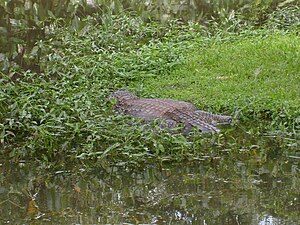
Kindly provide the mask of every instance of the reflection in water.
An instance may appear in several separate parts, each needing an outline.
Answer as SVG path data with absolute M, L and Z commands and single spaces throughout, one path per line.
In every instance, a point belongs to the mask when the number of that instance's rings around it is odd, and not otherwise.
M 91 174 L 86 174 L 84 178 L 68 178 L 61 175 L 53 179 L 51 183 L 43 183 L 48 181 L 42 181 L 41 186 L 32 189 L 38 192 L 36 201 L 39 209 L 43 214 L 38 220 L 44 223 L 55 220 L 61 223 L 92 224 L 120 224 L 124 223 L 137 224 L 142 223 L 163 224 L 167 223 L 172 224 L 255 224 L 264 225 L 283 224 L 287 221 L 292 223 L 294 218 L 300 218 L 299 203 L 292 207 L 289 201 L 299 195 L 298 189 L 292 187 L 293 179 L 289 171 L 285 171 L 279 176 L 275 177 L 269 173 L 258 174 L 259 170 L 252 167 L 242 168 L 239 164 L 231 167 L 232 173 L 228 171 L 222 171 L 221 164 L 214 167 L 200 163 L 171 166 L 162 169 L 150 168 L 143 171 L 118 171 L 111 174 L 96 170 Z M 29 188 L 32 176 L 28 181 L 27 177 L 20 178 L 30 168 L 24 168 L 11 174 L 18 179 L 10 183 L 1 183 L 1 202 L 7 201 L 4 205 L 9 207 L 1 207 L 1 221 L 8 223 L 7 221 L 21 221 L 26 218 L 25 208 L 21 208 L 27 204 L 21 191 Z M 272 216 L 267 213 L 259 214 L 268 211 L 277 216 Z M 3 178 L 10 180 L 8 175 Z
M 256 224 L 260 225 L 291 224 L 297 224 L 300 220 L 300 192 L 299 159 L 289 155 L 297 156 L 298 150 L 287 143 L 273 139 L 261 140 L 251 140 L 250 144 L 243 140 L 240 144 L 222 149 L 215 149 L 216 157 L 204 157 L 198 161 L 147 166 L 141 169 L 95 165 L 73 167 L 70 171 L 49 172 L 49 174 L 39 170 L 38 166 L 31 163 L 26 163 L 15 165 L 3 161 L 0 167 L 0 224 L 27 224 L 34 219 L 36 224 L 186 224 Z

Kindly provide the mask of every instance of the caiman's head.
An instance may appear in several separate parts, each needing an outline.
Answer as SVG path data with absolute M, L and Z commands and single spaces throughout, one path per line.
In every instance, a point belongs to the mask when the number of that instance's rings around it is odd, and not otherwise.
M 137 99 L 138 97 L 128 91 L 124 90 L 120 90 L 116 91 L 111 94 L 110 95 L 108 99 L 109 100 L 116 99 L 118 104 L 119 103 L 120 103 L 128 101 L 128 100 Z

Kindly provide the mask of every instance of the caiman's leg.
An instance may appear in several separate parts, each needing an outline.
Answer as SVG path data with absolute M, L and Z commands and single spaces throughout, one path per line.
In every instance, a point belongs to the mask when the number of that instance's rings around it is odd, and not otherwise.
M 189 134 L 190 130 L 191 132 L 192 126 L 191 124 L 185 124 L 184 128 L 184 132 L 185 134 Z
M 177 122 L 175 120 L 169 119 L 165 119 L 159 122 L 161 123 L 159 125 L 160 129 L 166 129 L 171 132 L 172 132 L 172 128 L 173 129 L 177 126 Z
M 166 122 L 168 128 L 175 128 L 177 126 L 177 122 L 176 121 L 171 119 L 167 119 Z

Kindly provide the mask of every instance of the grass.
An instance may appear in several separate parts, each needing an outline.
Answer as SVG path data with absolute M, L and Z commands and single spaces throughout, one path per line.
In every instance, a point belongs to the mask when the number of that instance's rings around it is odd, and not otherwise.
M 292 127 L 299 126 L 300 114 L 299 108 L 300 98 L 299 85 L 300 87 L 300 66 L 299 57 L 300 41 L 298 35 L 293 33 L 288 34 L 280 32 L 269 33 L 263 32 L 253 32 L 253 36 L 247 37 L 234 35 L 218 40 L 212 39 L 205 41 L 198 39 L 191 43 L 193 46 L 187 54 L 181 66 L 177 68 L 169 74 L 165 76 L 160 76 L 160 79 L 149 79 L 143 82 L 144 91 L 148 93 L 153 93 L 153 89 L 161 97 L 173 98 L 192 102 L 200 108 L 215 112 L 236 115 L 243 120 L 256 119 L 270 119 L 279 123 L 287 123 Z
M 188 101 L 206 110 L 227 114 L 238 115 L 242 122 L 255 119 L 259 122 L 256 127 L 239 124 L 239 129 L 243 130 L 241 135 L 254 134 L 266 123 L 262 119 L 272 119 L 268 129 L 287 131 L 294 135 L 299 131 L 299 112 L 298 103 L 299 69 L 298 56 L 299 42 L 294 30 L 273 32 L 272 30 L 254 31 L 250 28 L 237 33 L 215 31 L 213 36 L 210 31 L 197 24 L 183 24 L 175 20 L 169 24 L 147 23 L 138 17 L 119 15 L 104 18 L 100 24 L 94 18 L 88 18 L 83 29 L 72 33 L 67 28 L 56 29 L 56 34 L 38 42 L 35 49 L 40 55 L 33 54 L 31 59 L 39 62 L 39 73 L 15 67 L 7 74 L 2 73 L 0 80 L 0 142 L 3 148 L 1 155 L 14 161 L 23 160 L 38 161 L 47 168 L 62 169 L 75 163 L 113 163 L 118 165 L 190 159 L 198 159 L 204 156 L 213 157 L 220 154 L 225 149 L 231 149 L 231 154 L 239 154 L 242 147 L 251 156 L 253 140 L 249 139 L 242 143 L 238 143 L 241 138 L 235 131 L 226 130 L 219 136 L 206 136 L 194 131 L 189 138 L 180 133 L 152 132 L 159 129 L 155 124 L 149 129 L 133 118 L 113 114 L 111 103 L 107 101 L 107 97 L 113 90 L 125 88 L 135 92 L 140 96 L 151 97 L 164 97 Z
M 159 25 L 155 23 L 148 25 L 139 18 L 122 15 L 111 19 L 106 26 L 97 24 L 92 18 L 87 27 L 78 33 L 70 33 L 64 29 L 58 30 L 56 35 L 45 41 L 40 41 L 37 45 L 40 56 L 39 64 L 41 73 L 36 73 L 17 69 L 10 71 L 9 75 L 1 74 L 0 85 L 0 140 L 5 150 L 1 152 L 6 158 L 39 160 L 56 168 L 65 161 L 79 161 L 86 158 L 97 160 L 129 163 L 139 159 L 143 161 L 165 151 L 183 151 L 186 145 L 182 135 L 173 136 L 169 134 L 161 135 L 137 126 L 139 122 L 130 118 L 113 115 L 111 106 L 106 98 L 114 90 L 126 87 L 131 82 L 151 76 L 167 73 L 180 62 L 178 56 L 180 52 L 176 39 L 167 43 L 163 43 L 162 39 L 171 39 L 175 37 L 171 28 L 177 27 L 177 31 L 183 30 L 187 28 L 180 25 Z M 172 150 L 167 149 L 172 146 Z

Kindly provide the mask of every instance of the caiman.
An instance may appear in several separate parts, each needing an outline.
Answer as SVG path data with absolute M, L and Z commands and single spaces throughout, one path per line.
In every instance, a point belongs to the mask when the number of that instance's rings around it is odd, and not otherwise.
M 160 98 L 139 98 L 133 94 L 128 91 L 123 90 L 119 90 L 112 93 L 109 97 L 109 99 L 116 99 L 115 108 L 117 112 L 132 116 L 138 118 L 142 118 L 148 120 L 160 118 L 165 120 L 169 128 L 173 128 L 179 123 L 184 123 L 184 132 L 188 134 L 192 127 L 197 127 L 201 131 L 205 133 L 211 132 L 214 133 L 218 133 L 221 131 L 215 126 L 219 124 L 224 124 L 231 123 L 233 117 L 227 116 L 214 114 L 204 111 L 198 109 L 192 104 L 187 102 L 168 99 Z

